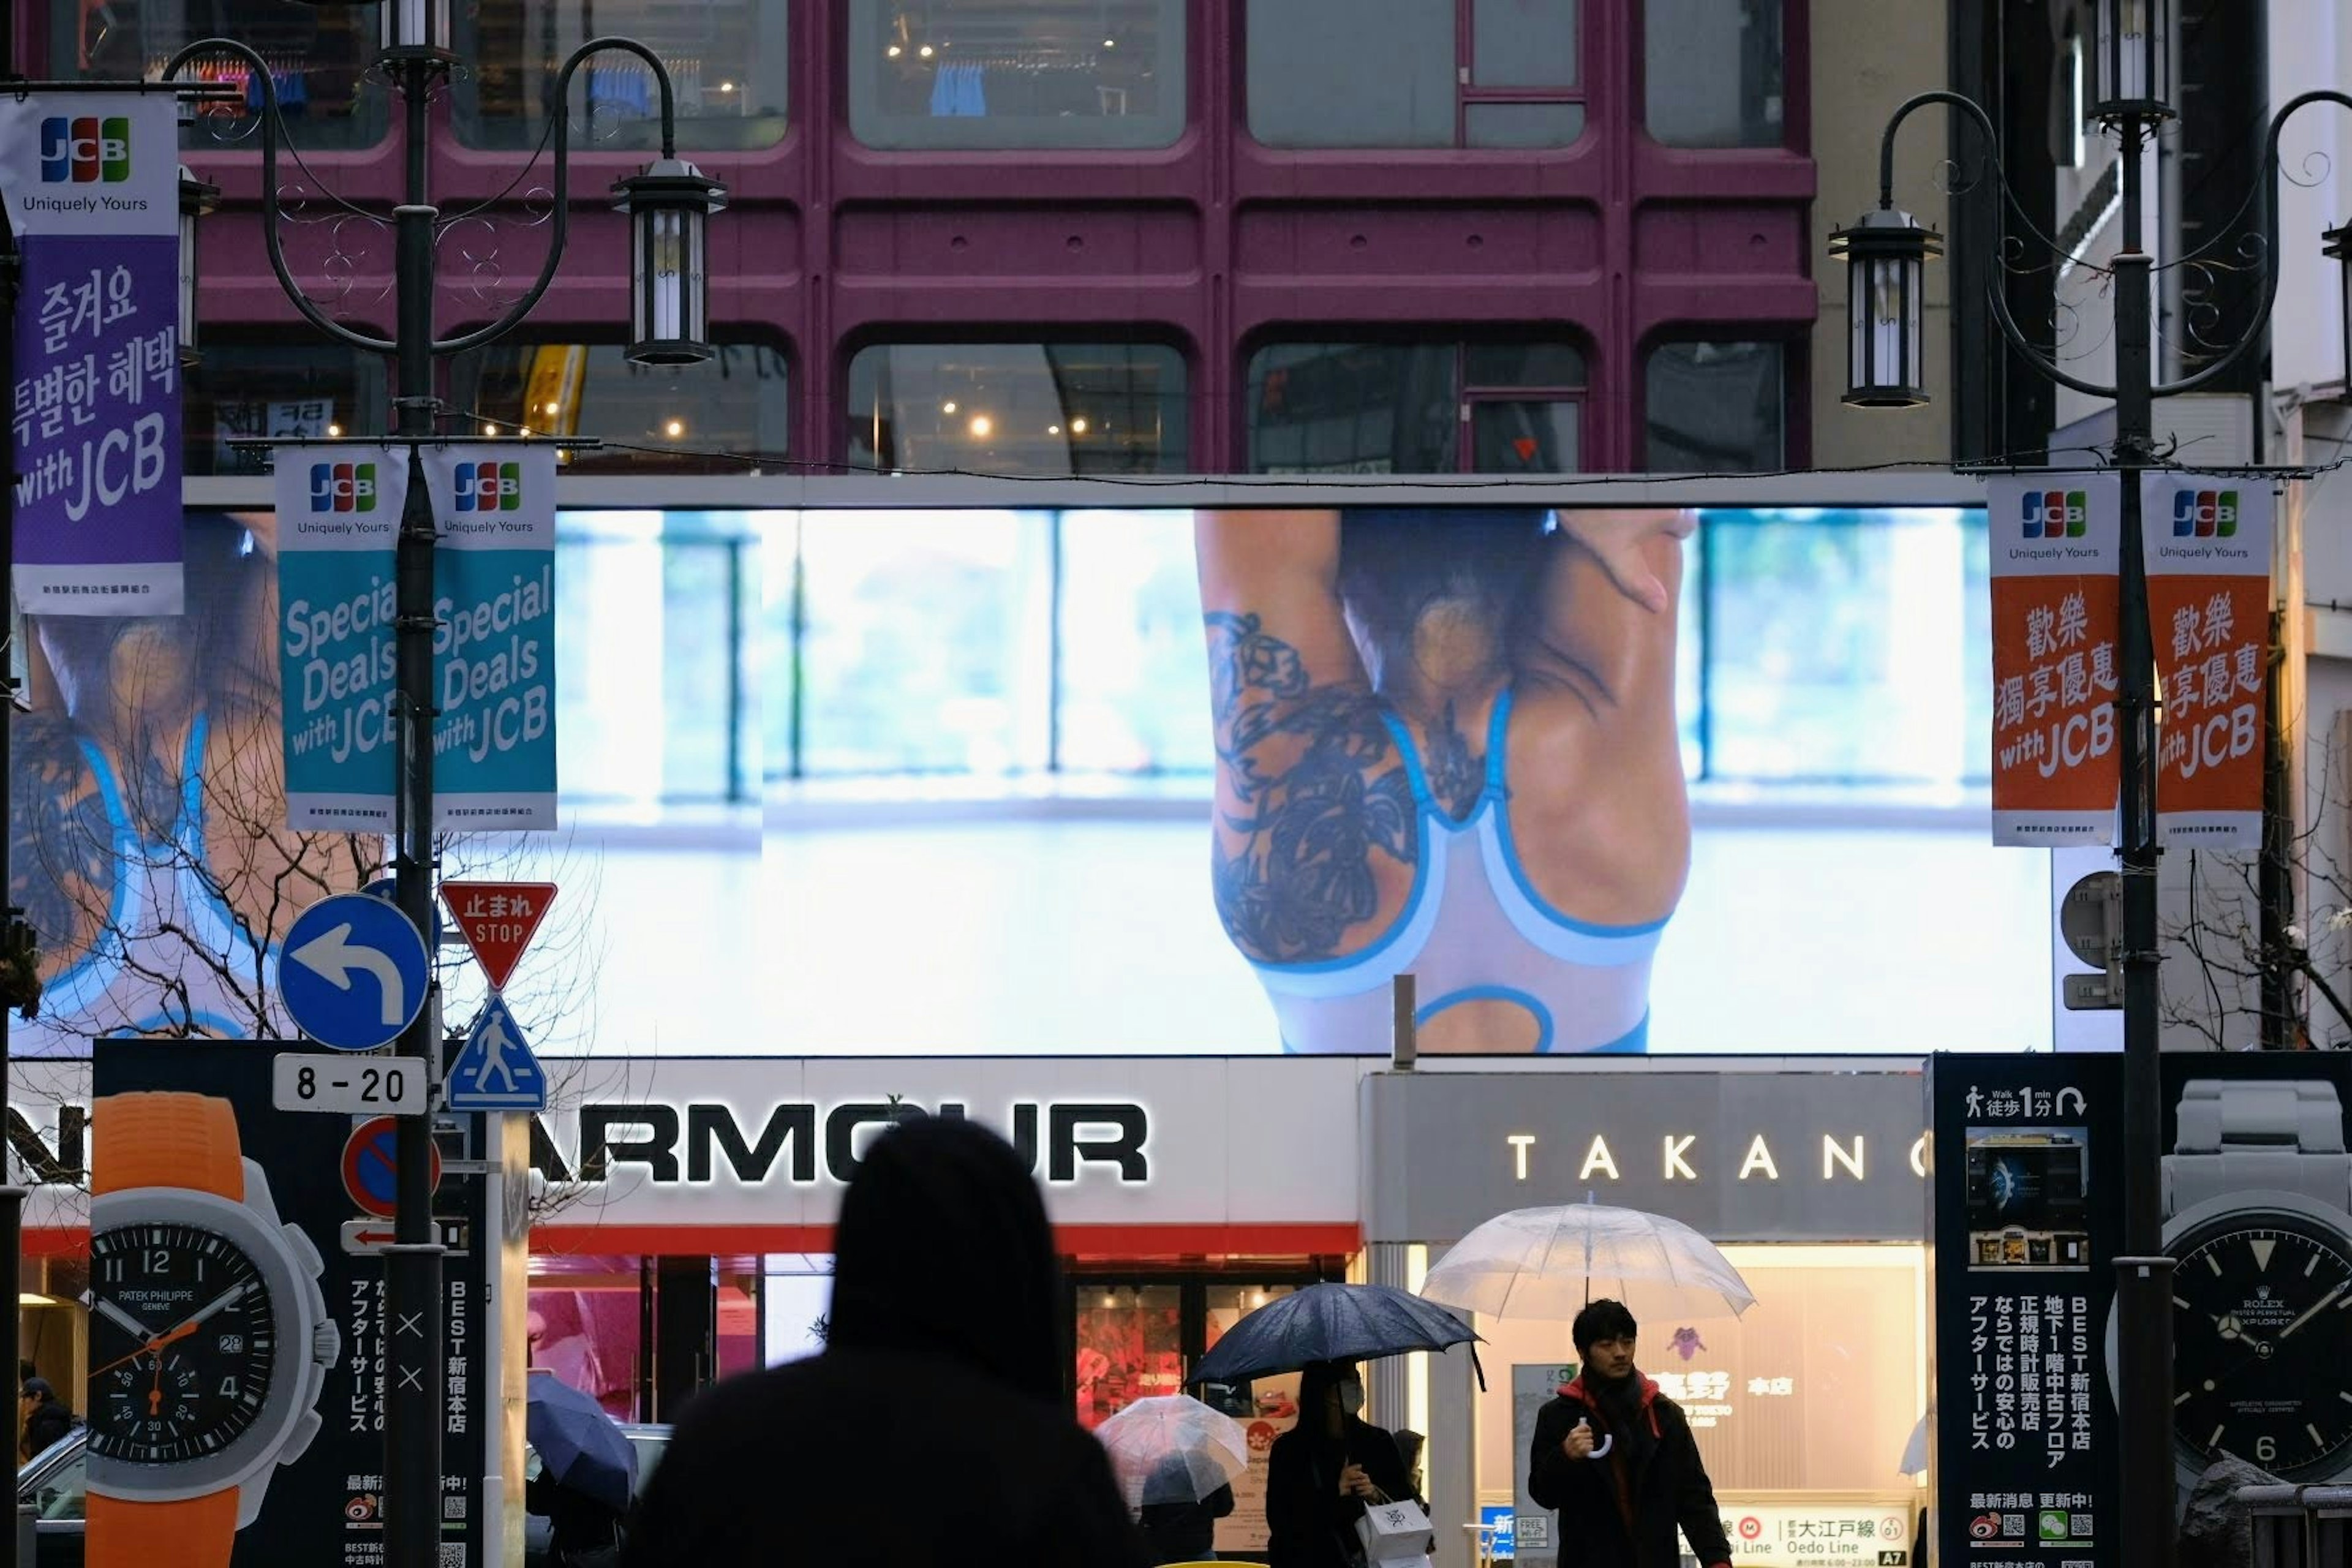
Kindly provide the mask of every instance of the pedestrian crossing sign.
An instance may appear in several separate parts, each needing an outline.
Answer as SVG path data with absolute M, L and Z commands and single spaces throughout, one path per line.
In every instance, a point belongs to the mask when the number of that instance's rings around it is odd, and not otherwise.
M 502 997 L 493 992 L 447 1073 L 444 1103 L 450 1111 L 544 1110 L 548 1101 L 547 1079 Z

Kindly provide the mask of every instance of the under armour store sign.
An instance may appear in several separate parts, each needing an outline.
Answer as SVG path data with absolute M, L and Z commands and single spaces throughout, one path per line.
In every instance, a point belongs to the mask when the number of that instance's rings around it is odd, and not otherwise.
M 1672 1216 L 1718 1241 L 1918 1241 L 1927 1213 L 1927 1101 L 1916 1058 L 1875 1064 L 1841 1058 L 1832 1072 L 1775 1062 L 1776 1070 L 1725 1070 L 1653 1061 L 1637 1069 L 1591 1070 L 1579 1064 L 1538 1070 L 1378 1072 L 1364 1079 L 1364 1201 L 1367 1240 L 1448 1244 L 1497 1212 L 1586 1199 Z

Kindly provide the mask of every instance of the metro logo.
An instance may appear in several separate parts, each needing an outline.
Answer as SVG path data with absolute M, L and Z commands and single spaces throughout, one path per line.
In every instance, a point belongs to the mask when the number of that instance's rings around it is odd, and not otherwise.
M 2181 490 L 2175 491 L 2173 509 L 2173 533 L 2174 537 L 2228 538 L 2235 536 L 2240 517 L 2238 490 Z
M 373 463 L 318 463 L 311 466 L 310 486 L 310 510 L 314 513 L 333 512 L 370 512 L 375 510 L 377 500 L 376 465 Z
M 123 183 L 131 179 L 130 121 L 127 117 L 53 116 L 43 119 L 40 131 L 40 178 L 47 184 Z
M 2022 536 L 2028 540 L 2038 539 L 2083 538 L 2087 532 L 2087 491 L 2080 490 L 2028 490 L 2023 493 L 2021 514 Z
M 520 509 L 523 500 L 519 462 L 466 462 L 455 466 L 455 497 L 457 511 L 513 511 Z

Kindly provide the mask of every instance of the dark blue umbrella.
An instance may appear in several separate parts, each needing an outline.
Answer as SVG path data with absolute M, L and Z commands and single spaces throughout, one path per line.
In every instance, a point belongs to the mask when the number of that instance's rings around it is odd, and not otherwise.
M 1378 1285 L 1326 1283 L 1311 1286 L 1278 1299 L 1240 1319 L 1194 1368 L 1187 1384 L 1234 1384 L 1260 1375 L 1299 1370 L 1316 1362 L 1371 1359 L 1421 1351 L 1437 1351 L 1479 1338 L 1466 1323 L 1445 1309 L 1403 1290 Z
M 541 1458 L 544 1474 L 559 1485 L 625 1513 L 632 1500 L 635 1470 L 635 1451 L 619 1426 L 593 1398 L 543 1372 L 528 1378 L 527 1439 Z

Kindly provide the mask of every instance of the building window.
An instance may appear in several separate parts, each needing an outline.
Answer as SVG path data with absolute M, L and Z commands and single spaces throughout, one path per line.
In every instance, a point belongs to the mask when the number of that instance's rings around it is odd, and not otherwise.
M 1324 342 L 1270 344 L 1251 356 L 1245 390 L 1250 471 L 1286 473 L 1567 473 L 1580 468 L 1585 374 L 1581 353 L 1569 342 L 1536 341 L 1479 343 Z
M 525 429 L 539 435 L 593 438 L 607 445 L 564 454 L 569 472 L 754 472 L 762 458 L 782 458 L 788 442 L 786 362 L 781 349 L 742 342 L 720 346 L 711 360 L 684 367 L 646 367 L 629 363 L 617 344 L 516 344 L 508 342 L 460 355 L 451 369 L 451 397 L 464 422 L 484 434 L 510 435 Z
M 387 127 L 385 90 L 364 85 L 379 47 L 376 7 L 319 5 L 279 0 L 50 0 L 51 67 L 62 79 L 138 79 L 159 75 L 164 63 L 185 44 L 209 37 L 228 37 L 250 46 L 267 62 L 289 137 L 301 148 L 344 148 L 373 144 Z M 217 56 L 195 62 L 188 74 L 195 79 L 234 83 L 247 89 L 244 105 L 207 110 L 182 134 L 184 146 L 200 151 L 254 151 L 263 94 L 246 63 Z
M 1785 0 L 1646 0 L 1643 15 L 1646 132 L 1664 145 L 1689 148 L 1778 147 L 1784 143 L 1785 110 L 1782 15 Z
M 1186 472 L 1190 454 L 1184 358 L 1174 347 L 1147 343 L 965 343 L 877 345 L 857 351 L 850 364 L 846 439 L 847 460 L 854 467 L 887 469 L 1055 475 Z
M 1103 0 L 1078 5 L 1065 0 L 868 0 L 849 7 L 850 128 L 859 142 L 883 149 L 1134 149 L 1169 146 L 1181 135 L 1185 119 L 1184 0 Z
M 1578 0 L 1249 0 L 1246 43 L 1249 132 L 1262 144 L 1289 148 L 1557 148 L 1580 136 L 1586 117 L 1580 83 Z
M 185 376 L 182 422 L 185 472 L 192 474 L 257 474 L 268 469 L 264 453 L 236 446 L 240 440 L 309 439 L 378 434 L 389 428 L 390 408 L 385 361 L 331 343 L 242 341 L 208 331 L 200 361 Z
M 1653 472 L 1771 472 L 1786 467 L 1785 408 L 1786 383 L 1783 345 L 1770 342 L 1717 341 L 1660 343 L 1649 353 L 1645 372 L 1646 468 Z
M 457 73 L 452 87 L 456 127 L 467 145 L 499 148 L 535 147 L 545 133 L 549 101 L 562 63 L 590 37 L 616 35 L 635 38 L 661 58 L 673 84 L 681 150 L 738 151 L 773 147 L 786 130 L 788 6 L 770 0 L 703 0 L 692 5 L 662 0 L 482 0 L 458 8 L 455 44 L 470 68 Z M 660 94 L 649 68 L 633 54 L 606 50 L 580 68 L 568 102 L 575 138 L 597 151 L 658 147 Z

